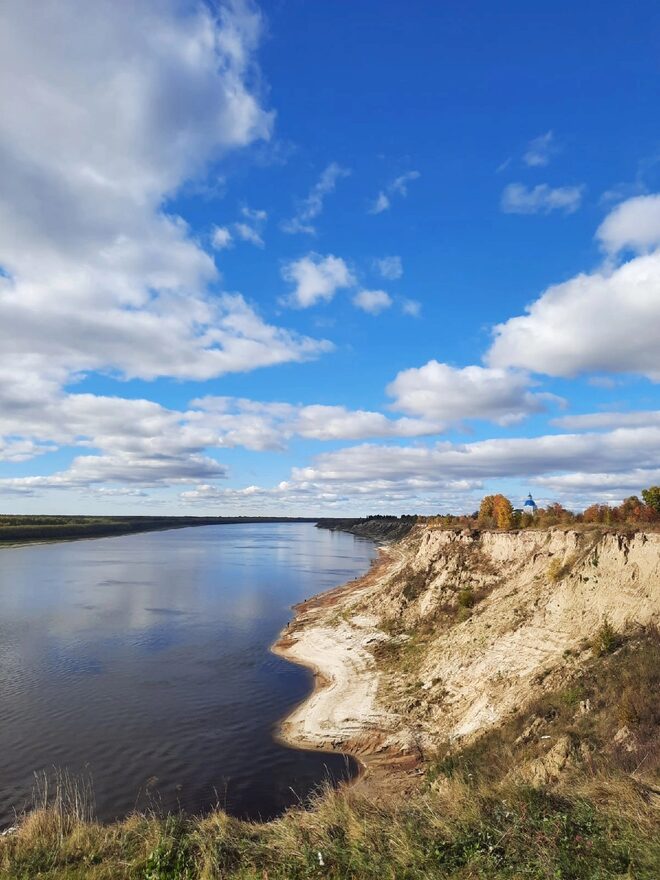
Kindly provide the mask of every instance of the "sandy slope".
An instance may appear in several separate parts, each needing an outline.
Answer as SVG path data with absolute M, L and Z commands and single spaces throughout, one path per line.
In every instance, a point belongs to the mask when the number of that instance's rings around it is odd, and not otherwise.
M 349 749 L 354 753 L 376 751 L 398 727 L 398 718 L 378 702 L 380 675 L 370 649 L 374 643 L 387 637 L 378 628 L 379 615 L 355 610 L 364 605 L 369 606 L 369 595 L 377 595 L 382 586 L 405 562 L 405 554 L 396 547 L 384 550 L 368 574 L 345 586 L 313 598 L 297 607 L 295 617 L 273 649 L 277 654 L 314 670 L 317 683 L 312 694 L 281 723 L 280 736 L 296 746 Z
M 445 740 L 473 736 L 504 719 L 543 689 L 552 687 L 589 655 L 589 643 L 606 617 L 618 630 L 660 618 L 660 533 L 639 534 L 633 537 L 558 529 L 517 533 L 459 532 L 418 527 L 406 538 L 382 552 L 381 559 L 366 577 L 303 604 L 275 649 L 285 657 L 316 670 L 317 689 L 281 723 L 285 740 L 306 747 L 333 747 L 368 755 L 381 751 L 409 753 Z M 373 644 L 393 639 L 379 627 L 383 619 L 399 622 L 405 638 L 416 638 L 416 668 L 403 670 L 374 659 Z M 483 597 L 466 618 L 455 613 L 460 590 L 482 590 Z M 413 575 L 421 576 L 423 587 L 413 598 L 404 596 L 403 585 Z M 552 564 L 563 566 L 560 577 L 550 576 Z

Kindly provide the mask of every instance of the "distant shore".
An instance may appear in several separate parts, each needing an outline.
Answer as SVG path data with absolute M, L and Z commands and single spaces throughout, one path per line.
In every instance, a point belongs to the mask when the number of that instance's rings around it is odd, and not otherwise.
M 158 517 L 136 516 L 123 517 L 12 515 L 0 515 L 0 548 L 55 541 L 63 541 L 116 536 L 144 532 L 213 525 L 261 523 L 317 523 L 317 518 L 293 517 L 256 517 L 244 516 L 228 517 L 162 516 Z

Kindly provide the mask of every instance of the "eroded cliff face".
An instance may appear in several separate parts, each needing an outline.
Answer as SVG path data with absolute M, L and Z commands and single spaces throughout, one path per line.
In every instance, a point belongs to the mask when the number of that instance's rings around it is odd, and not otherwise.
M 284 736 L 307 745 L 346 747 L 364 751 L 386 750 L 407 752 L 431 748 L 443 742 L 467 741 L 513 714 L 539 694 L 567 680 L 594 651 L 594 644 L 606 621 L 613 631 L 622 631 L 660 619 L 660 533 L 619 534 L 561 529 L 497 532 L 455 531 L 418 526 L 404 539 L 387 547 L 379 566 L 364 579 L 303 606 L 281 645 L 287 657 L 315 667 L 325 678 L 325 684 L 284 723 Z
M 419 641 L 417 669 L 419 690 L 402 709 L 414 715 L 427 737 L 465 737 L 495 723 L 528 701 L 534 691 L 557 684 L 552 680 L 580 662 L 606 620 L 617 631 L 651 621 L 660 612 L 660 534 L 639 534 L 635 536 L 559 530 L 529 531 L 515 533 L 426 531 L 411 538 L 406 547 L 409 569 L 382 586 L 386 621 L 403 621 L 403 635 Z M 424 639 L 418 634 L 426 629 L 430 634 Z

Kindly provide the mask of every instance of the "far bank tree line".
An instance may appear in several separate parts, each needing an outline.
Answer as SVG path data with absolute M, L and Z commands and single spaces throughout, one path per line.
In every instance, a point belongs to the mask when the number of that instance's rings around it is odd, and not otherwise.
M 609 526 L 624 525 L 643 525 L 660 524 L 660 486 L 653 486 L 642 491 L 642 499 L 635 495 L 629 497 L 616 507 L 606 504 L 593 504 L 581 513 L 575 513 L 565 508 L 560 503 L 553 503 L 544 508 L 539 507 L 534 514 L 515 508 L 503 494 L 488 495 L 482 500 L 479 510 L 470 516 L 442 515 L 428 518 L 428 524 L 446 526 L 463 525 L 473 527 L 507 529 L 543 528 L 556 525 L 587 524 L 599 524 Z

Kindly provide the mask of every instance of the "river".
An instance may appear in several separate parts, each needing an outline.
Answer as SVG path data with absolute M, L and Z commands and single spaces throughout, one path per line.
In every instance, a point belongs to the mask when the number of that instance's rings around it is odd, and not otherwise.
M 218 804 L 238 817 L 267 819 L 305 798 L 326 778 L 339 780 L 355 773 L 355 763 L 341 755 L 298 750 L 279 744 L 272 735 L 278 720 L 310 692 L 312 674 L 270 653 L 269 648 L 291 615 L 291 604 L 364 573 L 376 553 L 372 542 L 305 524 L 259 524 L 212 526 L 0 550 L 0 827 L 13 823 L 15 812 L 30 806 L 35 771 L 63 768 L 92 780 L 97 818 L 107 821 L 124 816 L 136 808 L 201 813 Z

